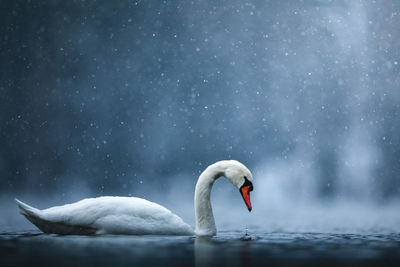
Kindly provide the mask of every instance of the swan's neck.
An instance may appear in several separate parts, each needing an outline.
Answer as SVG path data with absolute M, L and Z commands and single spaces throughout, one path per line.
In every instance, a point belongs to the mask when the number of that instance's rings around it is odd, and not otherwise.
M 216 234 L 216 229 L 215 222 L 212 210 L 210 198 L 211 192 L 212 187 L 216 179 L 224 175 L 225 167 L 220 163 L 216 163 L 211 165 L 200 175 L 196 185 L 195 192 L 195 210 L 196 224 L 195 231 L 196 235 L 207 236 L 212 236 Z

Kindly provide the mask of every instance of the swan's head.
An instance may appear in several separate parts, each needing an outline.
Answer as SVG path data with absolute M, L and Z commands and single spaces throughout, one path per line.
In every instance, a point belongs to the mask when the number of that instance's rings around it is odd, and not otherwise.
M 224 172 L 224 176 L 235 186 L 238 188 L 249 211 L 251 211 L 252 207 L 250 199 L 250 193 L 253 189 L 253 185 L 252 183 L 253 179 L 252 175 L 250 171 L 246 166 L 239 162 L 234 160 L 228 160 L 226 166 L 226 168 Z

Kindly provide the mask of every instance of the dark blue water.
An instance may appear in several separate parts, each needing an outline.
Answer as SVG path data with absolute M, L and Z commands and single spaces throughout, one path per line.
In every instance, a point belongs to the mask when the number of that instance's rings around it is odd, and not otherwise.
M 373 265 L 378 266 L 387 265 L 400 266 L 400 233 L 370 234 L 306 233 L 275 232 L 269 233 L 258 232 L 250 233 L 246 237 L 243 232 L 227 231 L 219 232 L 217 237 L 211 238 L 202 238 L 175 236 L 116 236 L 112 235 L 98 236 L 60 236 L 43 234 L 39 232 L 31 231 L 27 232 L 9 232 L 0 234 L 0 266 L 18 265 L 97 266 L 148 266 L 152 265 L 163 266 L 218 266 L 222 265 L 234 266 L 284 265 L 299 266 L 305 264 L 337 266 L 350 265 Z

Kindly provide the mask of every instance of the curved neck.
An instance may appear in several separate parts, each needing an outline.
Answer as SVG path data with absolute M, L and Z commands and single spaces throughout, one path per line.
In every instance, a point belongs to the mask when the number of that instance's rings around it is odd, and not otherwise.
M 215 180 L 224 175 L 226 167 L 223 161 L 221 161 L 211 165 L 200 175 L 196 185 L 195 192 L 195 197 L 194 201 L 195 205 L 195 214 L 196 222 L 195 231 L 196 235 L 205 236 L 212 236 L 216 234 L 216 228 L 210 200 L 211 190 Z

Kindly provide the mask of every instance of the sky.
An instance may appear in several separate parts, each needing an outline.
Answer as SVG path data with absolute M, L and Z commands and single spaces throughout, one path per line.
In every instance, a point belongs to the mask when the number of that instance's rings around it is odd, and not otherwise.
M 248 166 L 254 175 L 253 213 L 248 214 L 238 192 L 225 181 L 218 181 L 213 191 L 213 201 L 217 225 L 228 227 L 233 221 L 256 226 L 267 225 L 268 229 L 292 228 L 321 229 L 321 225 L 334 221 L 332 227 L 343 226 L 343 218 L 348 218 L 355 227 L 398 227 L 400 219 L 398 214 L 400 187 L 400 30 L 400 3 L 380 1 L 150 1 L 6 1 L 0 1 L 0 206 L 7 216 L 0 220 L 0 227 L 25 227 L 13 201 L 15 197 L 41 208 L 103 195 L 139 196 L 164 205 L 193 224 L 193 192 L 198 175 L 210 164 L 223 159 L 236 159 Z M 232 215 L 224 218 L 227 209 Z

